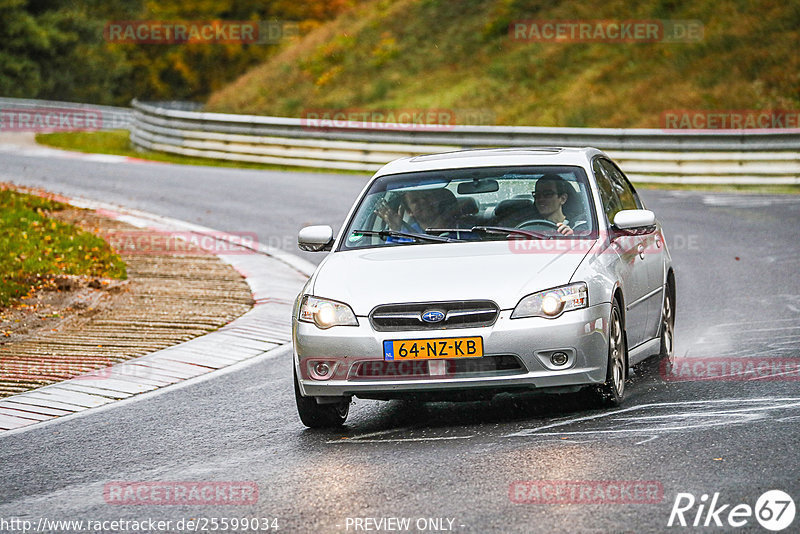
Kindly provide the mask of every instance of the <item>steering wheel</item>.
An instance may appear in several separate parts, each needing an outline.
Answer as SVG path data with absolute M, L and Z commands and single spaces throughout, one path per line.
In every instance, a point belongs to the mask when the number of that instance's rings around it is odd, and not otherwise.
M 589 227 L 589 222 L 587 221 L 578 221 L 572 228 L 575 232 L 577 228 L 582 227 L 583 225 L 584 229 L 580 231 L 588 231 Z
M 531 219 L 516 225 L 516 228 L 523 230 L 527 230 L 529 226 L 544 226 L 549 228 L 547 229 L 552 229 L 557 230 L 558 224 L 553 222 L 549 220 L 541 219 Z

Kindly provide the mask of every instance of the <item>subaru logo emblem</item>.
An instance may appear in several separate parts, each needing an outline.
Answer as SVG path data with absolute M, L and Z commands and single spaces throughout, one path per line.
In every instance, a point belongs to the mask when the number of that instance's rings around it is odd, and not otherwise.
M 445 312 L 438 310 L 426 310 L 421 316 L 422 320 L 428 323 L 436 323 L 440 322 L 445 319 Z

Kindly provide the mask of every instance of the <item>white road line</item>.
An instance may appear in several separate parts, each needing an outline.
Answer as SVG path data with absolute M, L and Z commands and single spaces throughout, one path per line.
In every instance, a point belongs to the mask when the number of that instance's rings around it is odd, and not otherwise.
M 760 377 L 749 378 L 748 381 L 760 380 L 769 379 L 773 379 L 774 377 L 787 375 L 791 374 L 793 375 L 797 375 L 799 371 L 795 370 L 792 370 L 794 371 L 787 371 L 782 373 L 772 374 Z
M 354 443 L 376 443 L 399 442 L 410 442 L 431 441 L 446 440 L 469 439 L 475 437 L 474 435 L 469 435 L 467 436 L 451 436 L 435 437 L 413 438 L 403 438 L 381 439 L 357 439 L 359 440 L 349 439 L 332 440 L 325 442 L 329 444 Z
M 800 325 L 795 325 L 793 326 L 780 327 L 764 328 L 756 328 L 752 329 L 742 328 L 736 328 L 735 331 L 736 333 L 743 332 L 768 332 L 782 330 L 787 330 L 800 329 Z M 723 335 L 730 334 L 730 332 L 718 331 L 713 331 L 709 334 L 719 336 Z
M 767 324 L 772 324 L 784 322 L 791 322 L 796 323 L 797 319 L 795 318 L 789 318 L 785 319 L 764 320 L 760 321 L 748 321 L 736 322 L 722 323 L 714 325 L 710 328 L 719 328 L 728 326 L 732 326 L 739 327 L 743 325 L 753 325 L 762 323 Z
M 553 432 L 535 433 L 534 436 L 557 436 L 607 434 L 639 434 L 643 433 L 648 434 L 655 432 L 676 431 L 689 430 L 697 428 L 706 428 L 730 425 L 731 421 L 721 421 L 716 423 L 708 424 L 689 425 L 670 427 L 654 427 L 648 428 L 626 429 L 593 430 L 591 431 L 575 431 Z M 501 436 L 505 438 L 510 436 Z
M 739 415 L 738 413 L 730 412 L 731 413 L 717 412 L 707 413 L 685 412 L 681 412 L 677 413 L 673 413 L 660 415 L 648 416 L 627 417 L 621 418 L 615 418 L 614 421 L 635 421 L 657 420 L 676 419 L 690 417 L 705 418 L 722 417 L 730 415 Z
M 394 429 L 390 429 L 363 434 L 346 438 L 352 440 L 359 440 L 365 438 L 369 438 L 381 435 L 402 432 L 411 430 L 415 427 L 404 427 L 402 428 Z
M 595 443 L 599 440 L 595 439 L 567 439 L 565 436 L 564 438 L 539 440 L 538 439 L 537 444 L 547 443 L 572 444 L 580 444 Z
M 535 435 L 559 435 L 605 433 L 657 433 L 666 430 L 680 430 L 704 426 L 716 426 L 722 424 L 730 424 L 730 420 L 713 424 L 695 425 L 661 428 L 618 429 L 610 430 L 582 431 L 547 432 L 541 431 L 577 423 L 615 416 L 619 414 L 650 408 L 670 407 L 705 406 L 724 403 L 737 403 L 790 402 L 790 404 L 746 408 L 720 411 L 719 415 L 735 414 L 774 409 L 785 409 L 800 406 L 800 398 L 758 398 L 754 399 L 712 399 L 700 401 L 692 401 L 653 403 L 630 407 L 610 412 L 575 418 L 552 424 L 526 429 L 513 433 L 503 435 L 502 437 L 529 437 Z M 751 418 L 747 420 L 755 420 Z

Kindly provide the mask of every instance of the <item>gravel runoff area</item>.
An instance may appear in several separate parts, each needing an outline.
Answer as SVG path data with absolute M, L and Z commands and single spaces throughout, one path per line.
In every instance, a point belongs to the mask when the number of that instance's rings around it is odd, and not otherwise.
M 74 281 L 76 287 L 61 287 L 65 291 L 82 291 L 63 311 L 64 318 L 55 323 L 49 322 L 22 332 L 11 331 L 15 338 L 0 347 L 0 398 L 64 380 L 177 344 L 218 329 L 251 309 L 255 303 L 248 283 L 232 266 L 183 237 L 185 246 L 175 246 L 176 240 L 168 242 L 163 233 L 136 227 L 96 211 L 68 208 L 51 216 L 105 236 L 115 236 L 120 244 L 145 243 L 144 249 L 117 249 L 127 266 L 128 280 L 121 283 L 107 280 Z

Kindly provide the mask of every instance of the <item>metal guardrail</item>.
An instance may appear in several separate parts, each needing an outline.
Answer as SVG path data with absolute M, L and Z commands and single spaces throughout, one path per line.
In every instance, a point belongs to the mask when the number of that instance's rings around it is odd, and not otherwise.
M 51 110 L 63 111 L 68 110 L 85 113 L 94 113 L 101 119 L 97 123 L 98 128 L 104 130 L 131 129 L 133 109 L 122 107 L 97 105 L 68 102 L 0 97 L 0 112 L 13 110 L 15 112 L 27 111 L 41 113 Z M 0 132 L 5 128 L 0 127 Z M 54 130 L 59 130 L 58 126 Z
M 616 129 L 485 126 L 455 126 L 437 129 L 409 129 L 409 125 L 393 124 L 369 128 L 359 123 L 339 123 L 334 126 L 319 128 L 304 119 L 199 112 L 176 108 L 172 105 L 154 104 L 135 101 L 130 140 L 138 147 L 188 156 L 303 167 L 373 171 L 392 159 L 405 156 L 479 147 L 520 146 L 595 146 L 606 151 L 617 160 L 632 180 L 639 182 L 751 184 L 800 184 L 800 130 L 772 131 L 747 130 L 733 131 L 670 131 L 654 129 Z
M 459 125 L 433 129 L 409 129 L 408 125 L 390 124 L 369 128 L 359 123 L 338 123 L 334 127 L 316 128 L 304 119 L 200 112 L 197 104 L 181 102 L 147 103 L 134 100 L 132 108 L 0 97 L 0 110 L 74 109 L 99 113 L 103 117 L 101 129 L 129 129 L 132 143 L 139 148 L 196 157 L 301 167 L 352 170 L 370 172 L 399 157 L 481 147 L 560 146 L 595 146 L 606 151 L 619 162 L 630 178 L 637 182 L 747 184 L 800 184 L 800 130 L 675 131 L 644 129 L 557 128 Z

